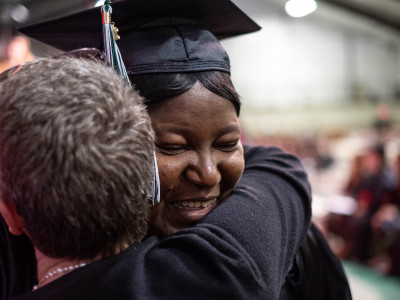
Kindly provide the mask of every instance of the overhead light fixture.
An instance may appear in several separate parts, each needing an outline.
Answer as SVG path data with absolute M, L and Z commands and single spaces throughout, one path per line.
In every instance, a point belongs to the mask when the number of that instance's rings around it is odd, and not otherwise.
M 25 6 L 21 4 L 18 4 L 12 8 L 10 12 L 10 15 L 12 19 L 19 23 L 22 23 L 28 20 L 30 14 L 29 10 Z
M 314 0 L 290 0 L 286 2 L 285 6 L 285 10 L 288 15 L 296 18 L 303 17 L 315 11 L 317 7 L 317 2 Z
M 95 7 L 101 6 L 105 4 L 103 3 L 106 1 L 102 0 L 100 0 L 95 3 Z

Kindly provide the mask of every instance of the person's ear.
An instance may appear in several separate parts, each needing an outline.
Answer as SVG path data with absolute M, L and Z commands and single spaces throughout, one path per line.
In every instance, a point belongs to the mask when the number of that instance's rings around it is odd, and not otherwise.
M 22 219 L 18 214 L 16 211 L 15 207 L 11 204 L 7 203 L 0 195 L 0 213 L 3 217 L 9 228 L 10 233 L 16 236 L 17 236 L 21 235 L 24 231 L 24 223 Z

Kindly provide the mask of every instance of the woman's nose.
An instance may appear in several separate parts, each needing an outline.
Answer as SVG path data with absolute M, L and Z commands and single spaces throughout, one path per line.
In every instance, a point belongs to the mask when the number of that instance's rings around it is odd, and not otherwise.
M 188 167 L 186 171 L 186 175 L 188 180 L 194 184 L 198 186 L 207 187 L 212 187 L 218 184 L 221 180 L 221 174 L 218 168 L 218 162 L 214 159 L 212 155 L 197 155 L 194 160 Z

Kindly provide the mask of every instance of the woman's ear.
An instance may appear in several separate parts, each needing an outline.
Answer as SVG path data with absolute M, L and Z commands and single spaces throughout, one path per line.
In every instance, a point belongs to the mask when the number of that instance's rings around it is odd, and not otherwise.
M 21 235 L 24 231 L 24 224 L 23 220 L 19 214 L 16 211 L 15 207 L 11 204 L 7 203 L 0 195 L 0 213 L 3 217 L 9 228 L 10 233 L 16 236 L 17 236 Z

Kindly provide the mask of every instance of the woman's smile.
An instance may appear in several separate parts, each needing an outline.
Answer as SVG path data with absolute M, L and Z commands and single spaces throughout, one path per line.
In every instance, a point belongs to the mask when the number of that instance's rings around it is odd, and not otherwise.
M 166 208 L 167 214 L 171 214 L 173 217 L 169 219 L 175 219 L 181 223 L 191 223 L 195 222 L 199 220 L 211 211 L 217 204 L 217 198 L 215 197 L 210 199 L 177 201 L 169 203 Z
M 181 209 L 195 210 L 198 209 L 198 210 L 206 208 L 216 203 L 216 198 L 211 198 L 213 199 L 195 200 L 188 200 L 172 202 L 172 206 L 173 205 L 178 208 Z

